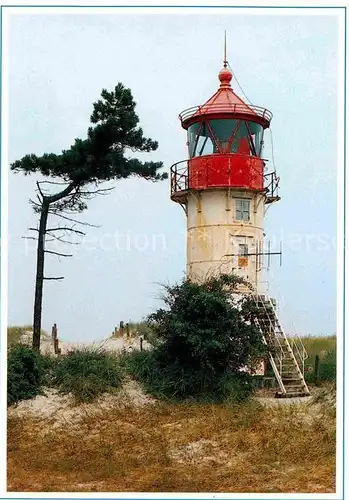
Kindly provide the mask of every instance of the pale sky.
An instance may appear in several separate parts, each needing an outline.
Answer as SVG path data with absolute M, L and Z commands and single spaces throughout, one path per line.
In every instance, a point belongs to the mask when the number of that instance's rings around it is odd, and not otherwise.
M 279 176 L 281 201 L 268 208 L 265 224 L 267 237 L 275 243 L 274 251 L 283 243 L 282 267 L 277 257 L 272 260 L 269 293 L 282 302 L 282 319 L 288 329 L 291 319 L 300 334 L 333 334 L 336 330 L 336 259 L 337 81 L 338 21 L 335 16 L 296 16 L 272 15 L 255 16 L 239 15 L 233 8 L 230 15 L 139 15 L 118 15 L 115 8 L 115 15 L 21 14 L 11 16 L 8 27 L 9 85 L 9 162 L 30 153 L 59 152 L 70 147 L 76 137 L 85 138 L 93 103 L 98 99 L 102 88 L 110 90 L 119 82 L 132 89 L 144 134 L 160 142 L 158 151 L 141 156 L 145 160 L 163 161 L 167 171 L 173 163 L 187 158 L 185 130 L 181 129 L 177 114 L 186 108 L 203 103 L 218 89 L 217 73 L 221 70 L 224 29 L 228 34 L 228 60 L 245 93 L 253 104 L 266 107 L 273 112 L 272 128 L 275 165 Z M 185 275 L 185 214 L 169 197 L 169 180 L 156 184 L 137 178 L 115 183 L 116 189 L 108 196 L 94 199 L 80 219 L 101 227 L 86 228 L 87 236 L 80 246 L 61 247 L 61 251 L 74 254 L 73 258 L 66 259 L 48 255 L 46 259 L 46 276 L 66 276 L 62 282 L 45 282 L 42 327 L 49 331 L 53 323 L 57 322 L 59 336 L 67 340 L 90 341 L 109 336 L 120 320 L 140 320 L 159 306 L 159 283 L 174 283 Z M 27 201 L 34 196 L 36 177 L 9 173 L 9 324 L 30 324 L 32 320 L 36 252 L 35 242 L 21 238 L 33 235 L 26 229 L 38 223 Z M 266 132 L 264 156 L 272 163 L 270 132 Z M 240 94 L 235 80 L 232 87 Z

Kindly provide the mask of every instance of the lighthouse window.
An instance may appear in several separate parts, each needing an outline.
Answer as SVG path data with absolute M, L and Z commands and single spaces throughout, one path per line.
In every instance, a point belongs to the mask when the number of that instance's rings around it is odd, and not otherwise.
M 210 121 L 210 125 L 221 148 L 221 152 L 226 153 L 229 149 L 229 145 L 231 138 L 235 132 L 236 129 L 239 123 L 239 120 L 229 119 L 215 119 Z
M 248 122 L 247 122 L 251 135 L 256 154 L 258 156 L 260 156 L 261 152 L 261 144 L 263 136 L 263 127 L 259 124 L 250 121 Z
M 201 123 L 193 123 L 188 129 L 188 139 L 189 153 L 190 157 L 193 157 L 196 144 L 197 136 Z
M 263 133 L 263 127 L 260 125 L 251 121 L 231 119 L 215 119 L 193 124 L 188 128 L 188 137 L 189 155 L 191 158 L 216 153 L 228 153 L 228 152 L 246 155 L 260 156 Z
M 250 219 L 250 200 L 242 199 L 236 199 L 236 219 L 238 220 L 245 221 L 249 221 Z
M 255 154 L 251 136 L 247 125 L 245 121 L 241 121 L 238 129 L 233 141 L 232 146 L 232 152 L 244 155 L 253 155 Z
M 248 245 L 246 244 L 239 244 L 239 256 L 248 256 Z
M 199 124 L 194 124 L 189 127 L 189 150 L 191 157 L 196 156 L 201 156 L 211 154 L 215 151 L 215 146 L 213 138 L 211 137 L 211 133 L 209 128 L 205 122 Z M 195 126 L 197 128 L 191 128 Z

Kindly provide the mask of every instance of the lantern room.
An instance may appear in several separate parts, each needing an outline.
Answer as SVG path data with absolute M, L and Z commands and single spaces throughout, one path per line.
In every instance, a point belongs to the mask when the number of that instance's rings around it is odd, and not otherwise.
M 246 104 L 231 88 L 232 73 L 224 61 L 224 66 L 218 76 L 220 83 L 219 89 L 205 104 L 187 109 L 179 115 L 183 129 L 187 129 L 188 161 L 180 162 L 172 167 L 172 184 L 171 195 L 173 200 L 182 203 L 185 193 L 188 189 L 199 190 L 214 188 L 238 188 L 259 191 L 265 190 L 265 163 L 262 158 L 264 130 L 269 127 L 272 116 L 271 112 L 264 108 Z

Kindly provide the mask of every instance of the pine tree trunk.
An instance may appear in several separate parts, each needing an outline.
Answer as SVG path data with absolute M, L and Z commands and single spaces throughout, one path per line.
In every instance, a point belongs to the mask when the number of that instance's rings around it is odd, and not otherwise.
M 40 350 L 41 329 L 42 309 L 43 288 L 44 276 L 45 241 L 45 236 L 47 224 L 49 207 L 49 203 L 44 200 L 42 204 L 39 227 L 37 253 L 37 267 L 36 271 L 35 294 L 34 306 L 33 329 L 33 348 L 39 350 Z

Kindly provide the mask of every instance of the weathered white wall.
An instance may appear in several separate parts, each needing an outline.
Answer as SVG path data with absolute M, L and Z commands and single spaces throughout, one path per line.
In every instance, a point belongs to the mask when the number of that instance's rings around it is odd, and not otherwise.
M 250 282 L 260 291 L 260 272 L 256 272 L 256 256 L 248 256 L 248 268 L 239 268 L 237 255 L 228 257 L 227 254 L 239 254 L 239 243 L 248 245 L 248 253 L 255 253 L 257 242 L 263 242 L 264 197 L 260 194 L 233 189 L 214 189 L 197 192 L 191 191 L 188 196 L 187 207 L 187 274 L 190 279 L 199 280 L 213 274 L 235 272 Z M 235 199 L 251 199 L 250 212 L 250 221 L 244 221 L 236 220 L 236 208 Z

